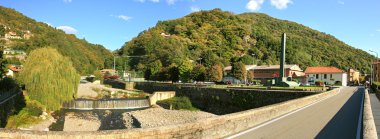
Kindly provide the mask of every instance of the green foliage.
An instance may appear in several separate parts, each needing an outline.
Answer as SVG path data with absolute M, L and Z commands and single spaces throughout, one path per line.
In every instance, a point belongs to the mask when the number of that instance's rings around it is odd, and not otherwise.
M 248 82 L 254 82 L 254 75 L 253 71 L 248 71 L 247 74 L 247 78 Z
M 6 128 L 15 129 L 21 127 L 26 127 L 39 122 L 43 119 L 41 119 L 39 117 L 42 113 L 42 111 L 44 108 L 45 107 L 38 102 L 33 100 L 27 100 L 26 103 L 26 107 L 25 107 L 16 115 L 9 117 L 6 127 Z
M 191 102 L 189 98 L 187 97 L 174 97 L 169 99 L 158 101 L 157 102 L 158 105 L 162 105 L 162 106 L 176 110 L 189 110 L 194 111 L 198 110 L 197 108 L 193 107 Z
M 24 66 L 24 70 L 20 74 L 20 76 L 24 82 L 26 90 L 32 100 L 36 100 L 47 107 L 47 110 L 54 111 L 59 110 L 62 103 L 72 100 L 76 95 L 79 83 L 80 77 L 77 73 L 72 64 L 69 58 L 65 57 L 58 53 L 58 51 L 52 48 L 40 48 L 32 51 L 29 55 L 26 61 Z
M 50 46 L 54 48 L 64 56 L 69 58 L 72 62 L 75 69 L 81 74 L 92 74 L 96 69 L 109 68 L 112 63 L 112 53 L 101 45 L 97 45 L 88 43 L 85 39 L 79 39 L 75 37 L 75 35 L 66 34 L 61 30 L 52 27 L 44 23 L 33 20 L 12 9 L 5 8 L 0 5 L 0 23 L 8 27 L 10 31 L 16 32 L 18 35 L 23 36 L 28 30 L 33 36 L 29 39 L 12 40 L 11 39 L 12 43 L 7 43 L 7 47 L 18 50 L 22 50 L 28 53 L 36 49 L 48 46 Z M 1 28 L 0 31 L 1 34 Z
M 206 69 L 203 65 L 199 65 L 199 64 L 195 66 L 192 71 L 191 75 L 193 80 L 196 81 L 205 81 L 206 75 Z
M 4 45 L 4 41 L 2 40 L 0 40 L 0 79 L 3 78 L 3 75 L 4 77 L 7 71 L 7 68 L 6 67 L 8 62 L 7 61 L 4 57 L 3 55 Z
M 4 37 L 5 35 L 5 30 L 6 32 L 5 27 L 4 25 L 0 25 L 0 37 Z
M 341 69 L 345 69 L 351 67 L 367 73 L 370 71 L 370 62 L 374 57 L 370 55 L 366 52 L 352 47 L 330 35 L 293 22 L 276 19 L 261 13 L 252 13 L 234 14 L 230 12 L 225 12 L 218 9 L 207 11 L 196 12 L 179 19 L 164 21 L 159 21 L 156 26 L 140 33 L 139 36 L 126 43 L 121 50 L 124 55 L 147 55 L 146 58 L 128 63 L 132 66 L 139 64 L 146 65 L 158 59 L 164 61 L 163 68 L 173 63 L 181 66 L 181 60 L 189 59 L 201 64 L 208 68 L 217 63 L 222 63 L 222 66 L 227 66 L 232 63 L 235 57 L 241 57 L 240 60 L 245 64 L 252 64 L 253 60 L 250 54 L 255 54 L 255 59 L 259 65 L 268 64 L 279 64 L 279 53 L 282 33 L 287 33 L 287 52 L 286 63 L 293 64 L 298 64 L 304 69 L 308 66 L 335 66 Z M 170 37 L 161 36 L 160 33 L 170 34 Z
M 103 77 L 101 76 L 103 76 L 100 70 L 95 70 L 97 71 L 93 71 L 95 72 L 93 73 L 95 77 L 94 80 L 101 80 L 101 83 L 103 81 Z
M 377 92 L 375 93 L 380 93 L 379 89 L 380 91 L 380 82 L 373 82 L 371 86 L 372 91 Z
M 177 66 L 178 65 L 173 64 L 172 65 L 171 64 L 169 68 L 170 80 L 173 82 L 178 82 L 179 80 L 179 73 L 180 75 L 179 70 Z
M 219 82 L 222 81 L 223 77 L 223 70 L 221 65 L 217 64 L 216 64 L 211 67 L 210 68 L 207 72 L 207 80 L 215 82 Z
M 182 64 L 180 65 L 178 69 L 179 69 L 179 76 L 181 81 L 184 82 L 189 82 L 191 79 L 191 73 L 193 69 L 193 65 L 191 61 L 189 60 L 184 60 Z
M 232 70 L 231 68 L 232 76 L 235 77 L 235 78 L 240 80 L 242 81 L 246 79 L 247 73 L 245 66 L 242 62 L 236 62 L 232 64 Z

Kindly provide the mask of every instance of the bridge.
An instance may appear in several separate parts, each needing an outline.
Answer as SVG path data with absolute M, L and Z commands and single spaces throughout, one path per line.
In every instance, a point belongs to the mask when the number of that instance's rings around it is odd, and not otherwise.
M 364 88 L 350 87 L 342 88 L 338 94 L 332 97 L 319 101 L 307 106 L 259 125 L 229 137 L 227 138 L 231 139 L 234 138 L 239 139 L 270 138 L 312 138 L 323 139 L 332 138 L 330 139 L 339 138 L 343 138 L 347 139 L 354 138 L 359 139 L 362 135 L 362 115 L 364 95 Z

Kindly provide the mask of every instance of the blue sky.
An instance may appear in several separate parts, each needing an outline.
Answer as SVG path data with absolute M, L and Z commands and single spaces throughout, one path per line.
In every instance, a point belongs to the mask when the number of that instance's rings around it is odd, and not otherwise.
M 65 30 L 69 33 L 74 33 L 79 38 L 85 37 L 89 42 L 103 45 L 110 50 L 114 50 L 119 48 L 126 42 L 137 36 L 140 32 L 153 26 L 160 20 L 165 20 L 178 18 L 186 15 L 194 11 L 218 8 L 238 14 L 246 12 L 262 12 L 274 17 L 297 22 L 312 28 L 332 35 L 352 46 L 367 51 L 371 49 L 380 53 L 380 0 L 320 0 L 316 1 L 308 0 L 210 0 L 26 0 L 1 0 L 0 5 L 6 7 L 15 9 L 27 16 L 42 22 L 48 23 L 55 27 L 61 28 Z

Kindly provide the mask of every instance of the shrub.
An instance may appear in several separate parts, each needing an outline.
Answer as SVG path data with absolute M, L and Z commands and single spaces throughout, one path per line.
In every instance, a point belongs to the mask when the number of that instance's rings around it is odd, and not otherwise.
M 175 110 L 189 110 L 193 111 L 198 110 L 197 108 L 193 107 L 189 98 L 187 97 L 174 97 L 169 99 L 158 101 L 157 100 L 157 104 L 162 106 L 166 108 L 170 108 L 170 107 Z
M 376 92 L 379 93 L 380 82 L 373 82 L 371 86 L 371 89 Z
M 27 102 L 26 107 L 25 107 L 16 115 L 9 117 L 6 127 L 7 128 L 15 129 L 17 128 L 29 126 L 33 124 L 35 124 L 41 121 L 42 119 L 39 118 L 39 117 L 42 113 L 45 108 L 44 106 L 37 101 L 33 100 L 28 100 L 27 98 Z

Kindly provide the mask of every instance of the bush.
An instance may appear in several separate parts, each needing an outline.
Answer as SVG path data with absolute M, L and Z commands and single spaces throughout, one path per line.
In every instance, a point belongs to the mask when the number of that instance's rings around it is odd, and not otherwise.
M 372 91 L 377 92 L 375 93 L 379 93 L 380 91 L 379 92 L 380 82 L 373 82 L 371 86 Z
M 192 106 L 191 102 L 188 97 L 174 97 L 169 99 L 158 101 L 157 100 L 157 104 L 165 108 L 170 108 L 170 107 L 175 110 L 189 110 L 194 111 L 198 110 L 198 109 Z
M 45 108 L 45 107 L 38 102 L 34 100 L 28 100 L 27 98 L 27 102 L 26 107 L 25 107 L 16 115 L 9 117 L 6 127 L 6 128 L 17 129 L 17 128 L 31 126 L 29 125 L 35 124 L 41 121 L 42 119 L 39 118 L 39 117 L 42 113 Z

